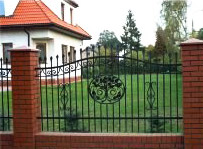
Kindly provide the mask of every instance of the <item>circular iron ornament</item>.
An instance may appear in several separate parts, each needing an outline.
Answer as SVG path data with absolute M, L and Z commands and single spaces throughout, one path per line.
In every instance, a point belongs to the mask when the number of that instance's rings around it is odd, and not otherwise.
M 97 102 L 103 104 L 112 104 L 120 101 L 124 95 L 126 89 L 122 81 L 118 78 L 114 76 L 110 76 L 101 75 L 97 76 L 89 83 L 89 88 L 88 86 L 90 96 Z

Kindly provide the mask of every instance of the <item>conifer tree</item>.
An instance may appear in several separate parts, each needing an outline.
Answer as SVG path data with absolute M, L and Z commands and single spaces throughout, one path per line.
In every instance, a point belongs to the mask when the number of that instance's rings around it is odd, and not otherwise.
M 125 26 L 123 26 L 124 33 L 121 37 L 122 43 L 123 48 L 127 50 L 131 49 L 134 50 L 132 49 L 136 50 L 139 50 L 140 44 L 140 40 L 141 34 L 136 26 L 136 25 L 133 13 L 130 11 L 129 10 L 127 17 Z
M 163 56 L 163 55 L 166 50 L 166 38 L 164 30 L 159 26 L 157 29 L 156 34 L 156 38 L 155 47 L 154 54 L 156 57 Z

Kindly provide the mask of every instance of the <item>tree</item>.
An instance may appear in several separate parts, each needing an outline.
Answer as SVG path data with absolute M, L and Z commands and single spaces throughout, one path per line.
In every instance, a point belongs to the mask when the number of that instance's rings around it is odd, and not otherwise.
M 167 41 L 167 49 L 169 53 L 174 52 L 174 49 L 177 49 L 177 44 L 186 39 L 187 39 L 187 29 L 186 25 L 187 19 L 186 15 L 187 13 L 187 1 L 185 0 L 164 0 L 162 3 L 162 5 L 161 16 L 164 21 L 165 28 L 164 30 L 166 35 Z
M 154 54 L 158 59 L 158 57 L 163 56 L 164 52 L 167 50 L 166 47 L 166 38 L 164 30 L 159 26 L 157 29 L 156 34 L 156 40 L 155 45 Z
M 198 33 L 198 39 L 199 39 L 203 40 L 203 28 L 201 28 Z
M 130 11 L 129 10 L 127 17 L 125 26 L 123 26 L 124 33 L 121 37 L 122 42 L 122 46 L 123 48 L 128 50 L 129 49 L 134 49 L 138 50 L 139 49 L 141 44 L 140 45 L 140 40 L 141 34 L 138 30 L 138 28 L 136 26 L 135 19 L 133 18 L 134 16 L 132 12 Z
M 145 48 L 146 56 L 148 56 L 150 52 L 151 53 L 154 53 L 155 47 L 154 46 L 150 44 L 151 45 L 149 45 Z
M 113 47 L 114 49 L 121 44 L 119 40 L 117 38 L 114 32 L 112 32 L 108 30 L 104 30 L 102 33 L 101 32 L 98 40 L 97 45 L 106 46 L 108 48 L 109 48 Z
M 190 33 L 189 34 L 189 38 L 195 38 L 200 39 L 202 37 L 199 37 L 199 32 L 194 30 Z

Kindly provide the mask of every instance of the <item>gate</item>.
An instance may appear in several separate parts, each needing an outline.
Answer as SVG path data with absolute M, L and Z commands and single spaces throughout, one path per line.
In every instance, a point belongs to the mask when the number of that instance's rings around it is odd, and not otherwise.
M 150 53 L 145 53 L 144 51 L 126 50 L 120 52 L 119 47 L 115 48 L 99 47 L 92 47 L 84 50 L 80 50 L 80 59 L 72 62 L 70 57 L 67 64 L 67 56 L 52 58 L 42 60 L 43 64 L 38 68 L 40 81 L 41 103 L 41 112 L 42 130 L 47 131 L 80 132 L 124 132 L 131 133 L 136 132 L 145 133 L 149 132 L 154 133 L 182 132 L 182 85 L 181 64 L 178 64 L 178 58 L 177 54 L 163 55 L 161 59 L 153 58 Z

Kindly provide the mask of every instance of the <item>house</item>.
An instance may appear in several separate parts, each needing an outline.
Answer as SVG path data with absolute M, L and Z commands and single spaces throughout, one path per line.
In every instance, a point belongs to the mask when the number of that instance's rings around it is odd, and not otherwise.
M 91 36 L 83 29 L 79 26 L 75 24 L 74 17 L 74 12 L 78 5 L 75 1 L 71 0 L 54 0 L 50 2 L 50 0 L 19 0 L 13 13 L 9 16 L 5 14 L 0 16 L 0 57 L 3 57 L 5 63 L 6 57 L 10 62 L 10 56 L 8 50 L 9 49 L 21 46 L 27 46 L 41 50 L 40 56 L 43 60 L 45 56 L 49 59 L 50 56 L 54 56 L 59 55 L 59 60 L 62 61 L 62 55 L 64 55 L 64 62 L 67 63 L 70 61 L 73 61 L 80 58 L 80 49 L 83 44 L 83 40 L 90 40 Z M 5 13 L 9 8 L 8 4 L 5 3 Z M 13 4 L 17 0 L 13 0 Z M 44 63 L 44 61 L 41 62 Z
M 95 47 L 94 50 L 92 47 L 88 47 L 82 50 L 82 59 L 93 57 L 98 55 L 98 53 Z

